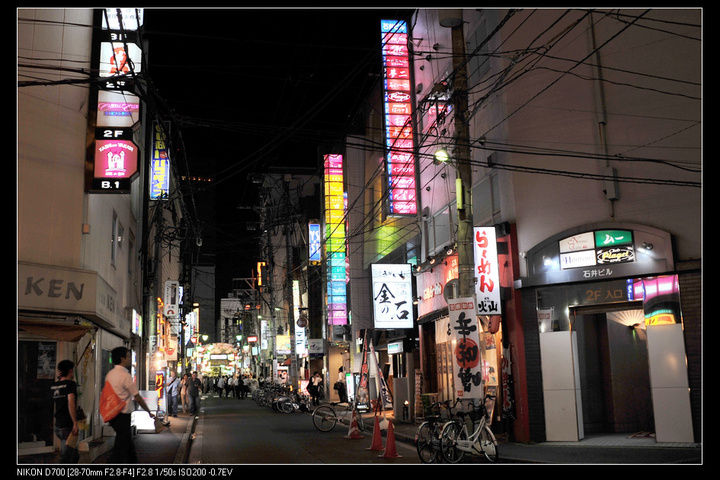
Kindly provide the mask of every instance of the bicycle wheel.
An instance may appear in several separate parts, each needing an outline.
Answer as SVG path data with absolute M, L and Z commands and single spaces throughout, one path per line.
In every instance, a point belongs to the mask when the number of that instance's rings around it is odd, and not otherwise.
M 281 411 L 286 414 L 292 413 L 294 411 L 294 407 L 293 402 L 289 399 L 284 399 L 286 400 L 281 400 L 279 403 L 280 411 Z
M 431 422 L 425 421 L 419 426 L 415 440 L 417 452 L 422 463 L 434 463 L 437 458 L 437 451 L 434 447 L 433 443 L 434 431 L 434 426 Z
M 357 424 L 359 431 L 364 432 L 365 430 L 365 424 L 363 416 L 359 413 L 361 412 L 357 412 L 356 418 L 357 420 Z
M 337 418 L 334 410 L 328 406 L 324 405 L 316 408 L 312 415 L 313 423 L 317 429 L 324 432 L 328 432 L 334 428 L 337 422 Z
M 491 430 L 487 425 L 481 431 L 479 440 L 481 444 L 484 454 L 488 461 L 493 463 L 497 462 L 499 457 L 498 455 L 497 442 Z
M 458 463 L 463 459 L 465 452 L 459 449 L 457 445 L 458 440 L 467 440 L 467 435 L 459 422 L 451 421 L 446 424 L 441 433 L 441 451 L 444 459 L 450 463 Z

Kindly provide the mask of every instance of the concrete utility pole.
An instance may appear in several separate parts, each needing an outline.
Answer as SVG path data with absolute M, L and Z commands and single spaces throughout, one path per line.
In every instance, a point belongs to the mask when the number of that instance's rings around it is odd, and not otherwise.
M 454 154 L 457 174 L 456 187 L 458 218 L 458 265 L 459 297 L 472 297 L 474 293 L 474 267 L 473 244 L 472 187 L 471 154 L 470 150 L 469 127 L 467 119 L 468 105 L 467 82 L 467 67 L 462 16 L 462 10 L 445 10 L 440 13 L 440 26 L 452 28 L 452 52 L 454 77 L 452 99 L 454 111 L 455 145 Z

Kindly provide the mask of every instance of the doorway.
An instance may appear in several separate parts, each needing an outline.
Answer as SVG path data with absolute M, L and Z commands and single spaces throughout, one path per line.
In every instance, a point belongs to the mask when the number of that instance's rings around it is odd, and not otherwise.
M 55 382 L 55 372 L 57 343 L 53 341 L 18 341 L 18 446 L 36 449 L 46 447 L 52 450 L 53 442 L 53 401 L 50 386 Z
M 644 327 L 643 309 L 615 310 L 611 308 L 593 310 L 577 308 L 573 312 L 574 328 L 578 336 L 578 353 L 584 430 L 586 434 L 610 433 L 649 434 L 654 431 L 654 423 L 649 371 L 647 337 Z

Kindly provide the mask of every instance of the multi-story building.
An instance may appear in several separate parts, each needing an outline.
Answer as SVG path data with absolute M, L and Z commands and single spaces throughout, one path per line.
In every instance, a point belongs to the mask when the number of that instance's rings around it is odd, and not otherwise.
M 88 452 L 89 441 L 102 439 L 104 423 L 97 410 L 105 374 L 111 368 L 110 351 L 120 345 L 133 350 L 132 374 L 141 391 L 153 392 L 157 373 L 165 374 L 178 358 L 179 307 L 181 303 L 180 262 L 181 232 L 193 231 L 174 180 L 165 163 L 168 147 L 163 128 L 154 123 L 143 106 L 141 72 L 143 46 L 136 34 L 142 23 L 142 11 L 107 9 L 18 9 L 17 186 L 18 451 L 20 455 L 55 451 L 61 446 L 53 433 L 53 409 L 49 386 L 56 378 L 56 364 L 65 358 L 74 361 L 79 403 L 89 417 L 81 423 L 80 452 Z M 124 43 L 111 42 L 121 30 L 126 35 Z
M 485 336 L 485 388 L 497 392 L 495 426 L 519 440 L 577 440 L 596 432 L 654 432 L 658 441 L 692 441 L 700 437 L 701 353 L 701 78 L 702 11 L 695 9 L 601 10 L 528 9 L 524 10 L 467 9 L 451 11 L 417 10 L 409 22 L 408 45 L 413 54 L 412 88 L 415 98 L 419 213 L 422 244 L 417 280 L 423 389 L 444 398 L 455 398 L 446 300 L 464 262 L 453 252 L 465 242 L 478 243 L 461 227 L 465 213 L 458 211 L 456 177 L 472 192 L 472 226 L 494 234 L 494 250 L 486 265 L 497 271 L 476 271 L 474 283 L 479 317 Z M 449 162 L 436 161 L 434 154 L 443 147 L 449 150 Z M 479 274 L 488 274 L 498 297 L 488 295 L 491 285 Z

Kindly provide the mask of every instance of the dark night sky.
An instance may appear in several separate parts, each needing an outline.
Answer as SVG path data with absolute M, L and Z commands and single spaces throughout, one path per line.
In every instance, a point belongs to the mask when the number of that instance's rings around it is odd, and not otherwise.
M 210 170 L 215 178 L 216 208 L 213 243 L 218 252 L 218 294 L 224 297 L 229 287 L 228 278 L 249 276 L 250 271 L 246 261 L 253 243 L 244 230 L 244 214 L 236 206 L 257 204 L 256 194 L 247 186 L 246 175 L 273 167 L 296 165 L 320 168 L 318 147 L 347 134 L 366 96 L 381 77 L 380 19 L 407 18 L 408 11 L 392 9 L 310 9 L 306 8 L 240 9 L 146 9 L 144 25 L 148 48 L 148 75 L 160 97 L 177 120 L 190 173 L 207 174 Z M 202 192 L 195 199 L 201 204 L 209 192 Z M 210 228 L 202 219 L 204 229 Z

